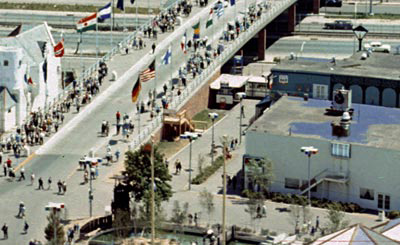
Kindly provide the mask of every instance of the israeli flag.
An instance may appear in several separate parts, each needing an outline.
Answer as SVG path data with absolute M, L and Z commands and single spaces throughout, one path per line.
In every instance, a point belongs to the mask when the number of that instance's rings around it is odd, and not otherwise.
M 109 3 L 105 6 L 104 7 L 99 9 L 98 16 L 99 19 L 104 20 L 110 18 L 111 18 L 112 9 L 111 2 Z
M 162 59 L 162 64 L 167 65 L 171 63 L 171 57 L 172 55 L 171 46 L 170 46 L 165 54 Z
M 222 3 L 218 3 L 217 13 L 217 17 L 220 18 L 224 13 L 224 7 Z

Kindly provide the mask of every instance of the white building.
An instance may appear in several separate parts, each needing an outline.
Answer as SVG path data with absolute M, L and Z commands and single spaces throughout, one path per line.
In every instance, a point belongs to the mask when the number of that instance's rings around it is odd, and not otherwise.
M 325 198 L 337 201 L 358 203 L 361 207 L 377 210 L 400 210 L 400 166 L 399 162 L 400 154 L 400 110 L 391 108 L 360 104 L 353 104 L 354 112 L 348 131 L 337 130 L 341 117 L 329 116 L 325 114 L 327 108 L 331 106 L 331 101 L 311 99 L 305 102 L 302 98 L 283 96 L 275 104 L 253 123 L 246 133 L 246 157 L 255 158 L 267 157 L 272 160 L 275 179 L 271 186 L 271 191 L 276 192 L 300 194 L 306 194 L 308 190 L 308 157 L 300 149 L 304 146 L 313 146 L 319 149 L 319 153 L 311 156 L 311 196 L 319 198 Z M 350 134 L 347 136 L 336 136 L 340 132 Z M 252 184 L 246 179 L 245 183 L 247 189 Z M 244 163 L 244 171 L 246 177 L 246 163 Z
M 0 131 L 3 132 L 21 124 L 30 112 L 46 109 L 51 104 L 55 101 L 61 91 L 61 65 L 60 58 L 55 57 L 54 52 L 55 41 L 52 36 L 48 25 L 44 23 L 10 37 L 0 38 Z

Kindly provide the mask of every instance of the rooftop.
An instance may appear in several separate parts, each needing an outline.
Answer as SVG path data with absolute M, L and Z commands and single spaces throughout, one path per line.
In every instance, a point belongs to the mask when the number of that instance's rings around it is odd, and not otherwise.
M 400 81 L 400 55 L 372 52 L 368 58 L 364 60 L 360 59 L 363 52 L 359 52 L 350 57 L 340 60 L 336 60 L 336 64 L 330 59 L 316 59 L 310 58 L 288 59 L 284 59 L 277 65 L 271 69 L 272 72 L 276 71 L 297 72 L 330 75 L 340 75 L 360 77 L 365 77 L 381 79 L 396 80 Z
M 331 107 L 331 101 L 312 99 L 305 101 L 301 98 L 297 97 L 283 96 L 267 111 L 253 123 L 249 130 L 258 131 L 262 131 L 277 135 L 290 135 L 296 137 L 314 138 L 328 140 L 338 140 L 351 143 L 361 144 L 369 146 L 398 150 L 400 146 L 400 111 L 399 109 L 359 104 L 353 104 L 354 111 L 350 128 L 350 135 L 347 137 L 342 137 L 332 136 L 332 132 L 331 121 L 339 121 L 341 117 L 330 116 L 325 114 L 325 109 Z

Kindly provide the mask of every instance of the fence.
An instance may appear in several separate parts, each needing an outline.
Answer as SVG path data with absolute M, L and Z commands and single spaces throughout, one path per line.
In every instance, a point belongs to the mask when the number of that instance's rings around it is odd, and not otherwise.
M 220 66 L 226 62 L 247 42 L 270 21 L 276 17 L 283 11 L 292 4 L 296 2 L 295 0 L 284 0 L 279 2 L 274 6 L 270 7 L 265 13 L 261 15 L 260 19 L 256 20 L 246 31 L 241 33 L 235 40 L 231 41 L 221 54 L 213 60 L 207 68 L 189 84 L 182 92 L 180 96 L 174 96 L 170 104 L 170 109 L 178 110 L 190 97 L 196 93 L 201 86 L 208 81 Z M 135 149 L 141 145 L 145 141 L 149 139 L 152 133 L 161 128 L 162 120 L 162 115 L 158 115 L 151 123 L 134 138 L 129 146 L 131 149 Z

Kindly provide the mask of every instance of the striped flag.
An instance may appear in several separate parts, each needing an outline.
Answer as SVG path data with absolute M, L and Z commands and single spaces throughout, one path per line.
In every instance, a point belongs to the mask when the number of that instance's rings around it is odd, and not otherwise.
M 198 23 L 191 27 L 195 30 L 194 31 L 193 38 L 195 39 L 199 39 L 200 37 L 200 20 Z
M 104 21 L 106 19 L 111 18 L 112 13 L 112 9 L 111 2 L 109 3 L 103 7 L 99 9 L 98 13 L 98 17 L 99 21 Z
M 217 14 L 218 18 L 220 18 L 224 13 L 224 7 L 222 3 L 219 3 L 218 5 Z
M 153 60 L 147 69 L 140 72 L 139 78 L 140 82 L 146 82 L 154 78 L 155 78 L 155 60 Z
M 213 24 L 213 8 L 210 9 L 209 17 L 206 23 L 206 28 L 207 28 Z
M 64 38 L 62 38 L 62 40 L 55 45 L 54 48 L 55 57 L 63 57 L 64 53 Z
M 181 43 L 181 48 L 185 55 L 187 52 L 186 46 L 187 44 L 187 37 L 186 32 L 185 32 L 182 38 Z
M 138 78 L 132 90 L 132 102 L 135 103 L 138 99 L 141 89 L 141 83 L 139 78 Z
M 93 13 L 93 14 L 82 19 L 77 23 L 77 31 L 80 32 L 84 32 L 90 30 L 94 30 L 96 29 L 97 21 L 97 13 Z

